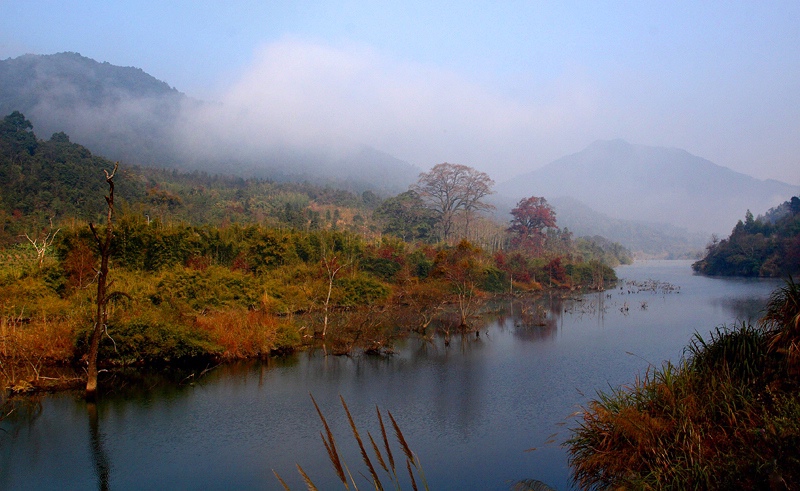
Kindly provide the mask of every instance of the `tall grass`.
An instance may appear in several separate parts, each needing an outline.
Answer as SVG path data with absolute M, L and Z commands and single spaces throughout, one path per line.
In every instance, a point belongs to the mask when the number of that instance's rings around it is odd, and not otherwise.
M 568 442 L 573 481 L 585 489 L 796 489 L 800 486 L 800 382 L 797 363 L 798 329 L 798 287 L 790 280 L 785 287 L 773 293 L 760 326 L 742 324 L 732 329 L 717 328 L 707 341 L 697 334 L 686 350 L 684 358 L 676 365 L 668 362 L 660 367 L 652 367 L 631 385 L 600 393 L 589 404 Z
M 369 431 L 366 435 L 369 442 L 369 451 L 343 397 L 339 396 L 354 439 L 359 449 L 362 462 L 368 473 L 356 472 L 375 490 L 393 489 L 401 490 L 400 474 L 406 472 L 413 491 L 420 489 L 429 489 L 419 458 L 411 449 L 391 412 L 386 412 L 390 421 L 399 450 L 396 455 L 401 458 L 396 460 L 381 411 L 376 406 L 376 413 L 379 424 L 380 434 L 378 443 Z M 342 458 L 337 446 L 337 442 L 324 415 L 312 395 L 312 402 L 322 423 L 324 431 L 320 433 L 322 441 L 334 470 L 344 489 L 359 489 L 358 484 L 349 466 Z M 318 489 L 301 466 L 297 463 L 297 469 L 309 491 Z M 272 471 L 285 490 L 289 491 L 289 487 L 277 472 Z

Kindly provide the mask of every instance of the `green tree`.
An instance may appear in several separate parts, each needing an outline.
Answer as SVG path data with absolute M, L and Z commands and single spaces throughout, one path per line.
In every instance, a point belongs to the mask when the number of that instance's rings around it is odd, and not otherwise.
M 14 111 L 3 119 L 2 123 L 0 123 L 0 141 L 4 142 L 1 148 L 3 153 L 12 157 L 12 161 L 18 161 L 21 156 L 25 154 L 29 156 L 33 156 L 38 144 L 36 137 L 32 130 L 33 126 L 31 122 L 25 118 L 23 114 L 18 111 Z
M 373 214 L 373 218 L 381 223 L 383 233 L 393 235 L 407 241 L 430 239 L 436 219 L 435 214 L 425 206 L 424 202 L 415 191 L 411 190 L 387 199 L 379 205 Z

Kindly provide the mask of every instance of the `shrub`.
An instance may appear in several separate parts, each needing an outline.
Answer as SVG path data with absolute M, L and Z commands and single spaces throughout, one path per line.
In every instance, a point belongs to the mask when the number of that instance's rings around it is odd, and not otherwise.
M 365 274 L 359 274 L 353 277 L 348 277 L 337 279 L 334 283 L 334 303 L 341 306 L 350 306 L 367 305 L 387 298 L 390 293 L 390 289 L 383 284 Z
M 213 342 L 205 331 L 199 330 L 163 315 L 164 313 L 149 309 L 132 316 L 124 318 L 112 318 L 109 323 L 106 336 L 101 340 L 99 360 L 106 363 L 126 365 L 141 363 L 154 364 L 217 356 L 222 355 L 222 348 Z M 86 349 L 92 326 L 88 325 L 78 335 L 78 344 L 77 348 L 79 353 Z
M 198 316 L 195 322 L 198 328 L 208 334 L 210 340 L 221 347 L 221 357 L 232 359 L 267 355 L 274 350 L 280 350 L 284 351 L 296 348 L 300 343 L 300 337 L 296 329 L 289 321 L 277 318 L 263 311 L 250 311 L 243 309 L 236 309 L 223 312 L 212 313 L 207 315 Z
M 800 442 L 800 392 L 798 382 L 781 359 L 786 353 L 770 350 L 770 333 L 743 324 L 734 330 L 718 328 L 707 343 L 698 335 L 687 349 L 689 356 L 676 366 L 668 363 L 659 369 L 652 368 L 632 385 L 600 394 L 585 410 L 582 421 L 568 442 L 574 482 L 585 488 L 668 489 L 766 489 L 775 484 L 800 482 L 800 463 L 795 450 Z
M 259 289 L 254 278 L 238 271 L 234 271 L 218 266 L 211 266 L 204 270 L 193 270 L 178 266 L 166 272 L 158 283 L 157 290 L 153 297 L 153 303 L 158 304 L 164 301 L 173 302 L 177 305 L 184 305 L 195 311 L 201 311 L 205 309 L 215 309 L 219 310 L 232 306 L 249 307 L 259 304 Z

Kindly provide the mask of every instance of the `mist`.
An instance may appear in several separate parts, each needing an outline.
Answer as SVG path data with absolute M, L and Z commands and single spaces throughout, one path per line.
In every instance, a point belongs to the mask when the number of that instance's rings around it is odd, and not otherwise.
M 752 98 L 753 83 L 741 88 L 721 86 L 698 89 L 691 94 L 663 86 L 662 80 L 625 70 L 602 82 L 579 65 L 569 66 L 554 78 L 532 78 L 524 90 L 510 91 L 439 67 L 392 58 L 364 45 L 336 46 L 289 38 L 265 45 L 254 56 L 251 64 L 220 93 L 216 103 L 186 113 L 179 138 L 192 152 L 203 155 L 234 154 L 250 160 L 275 147 L 301 149 L 338 158 L 365 144 L 424 169 L 445 161 L 469 165 L 491 174 L 498 182 L 541 167 L 558 158 L 580 150 L 596 140 L 622 138 L 636 143 L 684 148 L 717 163 L 761 178 L 776 178 L 792 183 L 800 183 L 800 166 L 794 167 L 791 155 L 800 154 L 800 143 L 789 134 L 796 134 L 798 124 L 778 94 L 763 94 L 760 101 Z M 776 121 L 756 127 L 742 120 L 742 110 L 752 111 L 755 104 L 765 104 L 751 117 L 758 118 L 761 113 L 780 114 L 787 124 Z M 778 151 L 785 159 L 783 164 L 772 158 L 769 167 L 761 164 Z
M 568 135 L 570 131 L 585 125 L 596 111 L 590 88 L 580 84 L 560 84 L 545 91 L 554 97 L 530 101 L 516 100 L 469 81 L 455 73 L 420 64 L 391 60 L 368 48 L 354 46 L 346 49 L 287 39 L 267 46 L 260 50 L 250 68 L 219 97 L 218 103 L 186 108 L 178 139 L 194 155 L 232 155 L 254 161 L 277 148 L 288 148 L 340 158 L 362 146 L 367 145 L 424 169 L 445 161 L 466 164 L 490 173 L 495 179 L 509 178 L 587 143 L 584 136 L 577 138 Z M 543 150 L 543 141 L 548 141 L 547 150 Z

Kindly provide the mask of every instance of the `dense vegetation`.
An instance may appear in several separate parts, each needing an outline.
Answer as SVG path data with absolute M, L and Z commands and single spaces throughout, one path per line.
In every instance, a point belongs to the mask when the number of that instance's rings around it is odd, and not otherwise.
M 573 238 L 571 232 L 557 228 L 554 213 L 546 225 L 520 231 L 480 215 L 476 203 L 436 213 L 426 195 L 411 191 L 384 200 L 370 192 L 358 194 L 300 183 L 285 183 L 122 166 L 116 174 L 116 206 L 108 288 L 109 314 L 100 348 L 100 361 L 107 365 L 143 365 L 262 356 L 319 343 L 336 355 L 360 349 L 375 353 L 390 351 L 393 338 L 415 332 L 425 336 L 469 331 L 477 326 L 482 303 L 491 295 L 557 288 L 601 287 L 616 278 L 609 264 L 630 260 L 628 250 L 600 238 Z M 0 127 L 0 176 L 3 185 L 0 216 L 0 377 L 20 390 L 45 383 L 56 365 L 83 367 L 97 301 L 98 246 L 89 224 L 101 229 L 107 221 L 103 172 L 115 166 L 59 133 L 46 142 L 38 139 L 22 113 L 7 115 Z M 448 213 L 451 240 L 442 241 L 441 214 Z M 549 211 L 545 200 L 529 212 Z
M 748 209 L 744 222 L 739 220 L 729 238 L 721 240 L 714 238 L 707 248 L 705 257 L 693 265 L 694 270 L 707 275 L 741 276 L 766 276 L 775 277 L 800 273 L 800 198 L 794 198 L 770 210 L 763 216 L 755 218 Z
M 698 335 L 687 350 L 688 356 L 677 365 L 669 364 L 653 369 L 630 386 L 604 393 L 589 404 L 582 421 L 568 442 L 574 479 L 581 487 L 603 489 L 797 489 L 800 482 L 800 462 L 797 451 L 800 441 L 800 286 L 789 280 L 786 285 L 773 293 L 763 318 L 757 326 L 743 324 L 734 329 L 719 328 L 708 342 Z

